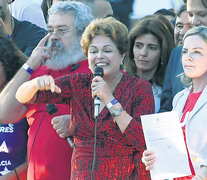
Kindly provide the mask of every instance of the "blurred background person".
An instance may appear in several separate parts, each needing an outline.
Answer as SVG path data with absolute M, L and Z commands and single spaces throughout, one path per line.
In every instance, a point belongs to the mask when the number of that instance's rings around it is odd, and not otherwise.
M 3 124 L 0 125 L 1 130 L 0 133 L 0 165 L 1 163 L 0 170 L 0 179 L 9 179 L 7 180 L 13 179 L 26 180 L 26 172 L 23 170 L 27 168 L 27 162 L 26 158 L 27 152 L 27 137 L 28 139 L 27 131 L 29 127 L 25 118 L 17 123 Z M 12 78 L 22 65 L 22 61 L 18 55 L 16 46 L 14 45 L 12 41 L 7 38 L 0 36 L 0 92 Z
M 81 2 L 83 3 L 90 7 L 90 8 L 92 11 L 94 18 L 104 18 L 113 16 L 113 12 L 110 2 L 107 0 L 70 0 L 73 1 Z
M 36 46 L 40 40 L 41 39 L 45 36 L 46 31 L 43 29 L 27 21 L 19 21 L 13 17 L 12 16 L 9 9 L 9 3 L 13 2 L 14 1 L 2 0 L 0 2 L 0 34 L 10 38 L 14 41 L 17 46 L 26 56 L 30 56 L 32 51 Z
M 95 8 L 94 10 L 92 9 L 94 17 L 95 18 L 104 18 L 113 16 L 113 11 L 111 5 L 108 0 L 94 0 Z
M 163 8 L 158 10 L 153 14 L 158 14 L 162 15 L 170 21 L 168 22 L 171 22 L 174 27 L 175 23 L 175 10 L 173 9 L 167 9 Z
M 129 33 L 129 58 L 124 63 L 124 68 L 127 73 L 132 76 L 136 76 L 144 79 L 150 82 L 152 86 L 154 96 L 155 104 L 155 112 L 158 112 L 160 105 L 160 98 L 162 90 L 164 80 L 164 76 L 172 48 L 174 47 L 173 31 L 173 27 L 171 23 L 167 19 L 161 15 L 153 15 L 144 17 L 137 21 Z
M 132 11 L 132 5 L 134 0 L 109 0 L 110 3 L 112 7 L 113 11 L 113 17 L 115 17 L 115 18 L 123 23 L 129 28 L 129 15 Z
M 173 111 L 177 111 L 179 115 L 187 150 L 188 154 L 189 166 L 191 170 L 192 176 L 185 177 L 179 178 L 175 178 L 175 180 L 207 180 L 207 141 L 206 137 L 207 127 L 206 115 L 207 107 L 207 27 L 202 26 L 200 27 L 196 27 L 188 31 L 184 36 L 183 42 L 182 57 L 182 63 L 184 71 L 181 77 L 182 82 L 186 88 L 178 93 L 176 95 L 173 100 Z M 155 162 L 155 158 L 156 154 L 149 150 L 145 150 L 143 154 L 143 161 L 145 164 L 147 169 L 150 170 Z
M 113 15 L 113 11 L 111 5 L 108 0 L 55 0 L 57 1 L 51 0 L 43 0 L 42 7 L 43 12 L 46 19 L 47 21 L 47 12 L 50 7 L 53 3 L 57 3 L 59 1 L 75 1 L 83 3 L 91 8 L 91 10 L 93 14 L 94 18 L 102 18 L 109 17 Z
M 41 8 L 36 0 L 14 0 L 9 6 L 11 14 L 14 18 L 20 21 L 27 21 L 32 23 L 44 29 L 46 29 L 46 24 L 43 13 Z
M 181 64 L 182 47 L 177 47 L 172 50 L 172 51 L 168 64 L 166 72 L 165 77 L 163 88 L 163 91 L 161 95 L 161 106 L 159 112 L 171 111 L 172 109 L 172 101 L 174 96 L 180 91 L 185 88 L 184 87 L 182 83 L 181 84 L 179 77 L 177 76 L 183 72 L 182 62 Z M 207 26 L 207 5 L 206 0 L 187 0 L 186 5 L 188 14 L 188 18 L 191 25 L 192 26 L 198 26 L 202 25 Z
M 182 42 L 184 34 L 191 28 L 191 25 L 188 18 L 188 14 L 187 12 L 186 5 L 184 5 L 180 7 L 176 13 L 175 26 L 174 31 L 174 35 L 175 45 L 178 46 L 182 45 Z
M 120 66 L 128 50 L 128 32 L 127 27 L 120 22 L 111 17 L 103 19 L 97 19 L 91 22 L 82 35 L 81 45 L 85 53 L 88 57 L 89 68 L 93 73 L 96 66 L 103 68 L 104 74 L 103 78 L 99 76 L 93 77 L 93 74 L 86 73 L 63 76 L 55 81 L 56 85 L 53 87 L 54 79 L 50 76 L 43 76 L 24 83 L 18 90 L 16 96 L 21 103 L 28 103 L 38 90 L 52 90 L 50 91 L 41 91 L 35 103 L 69 103 L 72 110 L 70 129 L 73 136 L 75 145 L 74 147 L 72 161 L 72 179 L 150 179 L 149 175 L 143 167 L 141 161 L 142 151 L 145 145 L 142 128 L 140 120 L 140 116 L 144 114 L 149 114 L 154 112 L 154 104 L 151 86 L 147 81 L 134 77 L 129 77 L 121 72 Z M 100 97 L 100 113 L 94 120 L 94 96 Z M 93 159 L 94 133 L 95 121 L 97 120 L 97 143 L 95 159 Z M 95 160 L 94 167 L 92 161 Z

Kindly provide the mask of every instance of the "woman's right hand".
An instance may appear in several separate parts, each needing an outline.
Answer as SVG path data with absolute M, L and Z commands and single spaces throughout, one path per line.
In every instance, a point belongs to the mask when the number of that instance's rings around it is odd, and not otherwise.
M 32 101 L 33 100 L 34 100 L 35 95 L 39 89 L 40 90 L 42 91 L 45 90 L 49 90 L 53 93 L 61 93 L 61 89 L 56 85 L 55 86 L 55 82 L 52 76 L 46 75 L 32 79 L 34 80 L 32 80 L 28 81 L 22 84 L 18 89 L 16 93 L 16 99 L 21 103 L 27 103 Z
M 151 170 L 155 161 L 156 161 L 156 158 L 153 151 L 147 150 L 145 150 L 142 155 L 142 161 L 145 165 L 146 166 L 146 170 Z
M 36 85 L 38 89 L 39 90 L 43 91 L 44 90 L 50 90 L 53 94 L 54 92 L 57 93 L 61 93 L 61 89 L 56 85 L 55 86 L 55 82 L 52 76 L 48 75 L 43 75 L 45 76 L 41 76 L 36 78 L 32 80 Z

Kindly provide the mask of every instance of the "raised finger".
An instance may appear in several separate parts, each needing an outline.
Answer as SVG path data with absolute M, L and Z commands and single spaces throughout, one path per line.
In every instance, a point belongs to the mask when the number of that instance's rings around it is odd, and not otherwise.
M 50 36 L 49 34 L 48 34 L 44 36 L 40 41 L 37 46 L 45 46 L 46 43 Z

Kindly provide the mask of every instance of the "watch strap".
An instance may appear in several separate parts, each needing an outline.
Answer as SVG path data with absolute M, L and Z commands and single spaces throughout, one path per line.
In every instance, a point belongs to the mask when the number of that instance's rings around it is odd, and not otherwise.
M 110 109 L 116 104 L 118 103 L 118 100 L 114 98 L 114 99 L 105 106 L 109 109 Z

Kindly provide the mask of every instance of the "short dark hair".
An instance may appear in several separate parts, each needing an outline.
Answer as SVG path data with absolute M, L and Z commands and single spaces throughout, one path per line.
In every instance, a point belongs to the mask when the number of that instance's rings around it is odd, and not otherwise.
M 175 17 L 175 12 L 171 9 L 167 9 L 163 8 L 158 10 L 153 14 L 160 14 L 166 16 L 171 16 Z
M 187 11 L 186 5 L 182 5 L 177 11 L 176 13 L 176 17 L 181 17 L 179 16 L 183 13 L 181 12 Z

